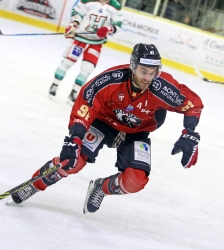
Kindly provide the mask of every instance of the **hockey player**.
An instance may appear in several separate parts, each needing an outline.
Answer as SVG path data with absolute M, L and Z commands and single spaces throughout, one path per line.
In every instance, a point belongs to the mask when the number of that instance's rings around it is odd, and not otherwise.
M 108 34 L 112 34 L 117 32 L 121 27 L 122 23 L 121 6 L 117 0 L 104 1 L 106 0 L 80 0 L 78 4 L 73 8 L 71 22 L 65 29 L 65 37 L 71 40 L 64 54 L 63 58 L 55 73 L 55 77 L 49 91 L 50 96 L 55 96 L 60 83 L 63 79 L 68 69 L 77 61 L 80 56 L 83 56 L 81 66 L 81 70 L 77 76 L 72 90 L 69 96 L 69 100 L 73 103 L 76 99 L 81 86 L 85 84 L 89 76 L 97 64 L 101 52 L 102 44 L 106 42 Z
M 85 166 L 86 162 L 94 163 L 99 152 L 105 144 L 110 148 L 117 147 L 117 155 L 116 166 L 119 172 L 111 176 L 97 179 L 90 182 L 84 207 L 84 213 L 97 211 L 105 195 L 121 195 L 139 192 L 148 182 L 151 169 L 151 145 L 149 134 L 157 129 L 164 123 L 167 111 L 183 114 L 183 122 L 184 128 L 181 135 L 174 145 L 171 154 L 173 155 L 182 151 L 183 155 L 181 161 L 183 167 L 188 168 L 196 164 L 198 155 L 198 144 L 201 136 L 194 130 L 198 123 L 203 105 L 200 97 L 185 85 L 181 84 L 168 73 L 161 70 L 161 58 L 155 44 L 139 44 L 134 46 L 129 64 L 116 66 L 106 70 L 88 82 L 81 90 L 71 112 L 69 126 L 69 136 L 65 136 L 64 143 L 60 156 L 48 162 L 32 176 L 35 177 L 62 161 L 62 167 L 58 170 L 12 195 L 13 200 L 17 203 L 22 202 L 38 191 L 45 189 L 59 180 L 71 174 L 76 174 Z

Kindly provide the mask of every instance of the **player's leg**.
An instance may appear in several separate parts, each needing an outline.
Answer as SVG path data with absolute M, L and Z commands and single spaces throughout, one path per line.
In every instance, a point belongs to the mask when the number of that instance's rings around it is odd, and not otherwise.
M 101 52 L 102 45 L 101 44 L 97 45 L 90 45 L 92 44 L 88 45 L 83 53 L 83 60 L 81 64 L 81 69 L 78 75 L 75 80 L 75 82 L 73 86 L 73 88 L 69 96 L 69 99 L 73 102 L 75 102 L 76 99 L 81 87 L 86 83 L 88 78 L 96 66 L 98 62 L 99 57 Z
M 144 188 L 148 181 L 148 176 L 150 172 L 150 156 L 151 154 L 150 139 L 145 138 L 140 138 L 139 140 L 135 140 L 132 142 L 127 141 L 127 142 L 118 146 L 117 151 L 117 161 L 116 166 L 121 172 L 106 178 L 101 178 L 90 182 L 90 183 L 84 208 L 84 213 L 89 212 L 94 212 L 98 210 L 103 199 L 105 195 L 118 195 L 123 194 L 134 193 L 138 192 Z
M 26 186 L 15 193 L 12 196 L 13 201 L 18 204 L 26 200 L 39 191 L 43 191 L 50 186 L 56 183 L 63 178 L 64 178 L 71 174 L 75 174 L 79 172 L 86 164 L 86 161 L 87 157 L 83 154 L 81 152 L 81 158 L 80 156 L 76 166 L 73 170 L 73 171 L 69 170 L 68 172 L 64 170 L 61 168 L 57 170 L 50 174 L 49 174 L 42 178 L 31 184 Z M 60 161 L 59 157 L 56 157 L 49 161 L 43 166 L 34 173 L 32 177 L 33 178 L 39 175 L 60 163 Z
M 62 169 L 58 169 L 58 170 L 46 176 L 12 195 L 14 202 L 18 204 L 26 200 L 39 191 L 43 191 L 50 186 L 56 183 L 60 180 L 66 177 L 71 174 L 76 174 L 86 165 L 86 161 L 91 163 L 95 162 L 95 158 L 97 157 L 99 150 L 103 148 L 103 145 L 107 143 L 106 139 L 106 135 L 100 131 L 100 127 L 102 127 L 104 123 L 99 123 L 98 120 L 95 120 L 90 128 L 87 132 L 84 139 L 83 138 L 83 143 L 81 153 L 81 157 L 79 157 L 78 164 L 74 168 L 67 171 Z M 59 163 L 59 157 L 55 157 L 35 172 L 32 177 L 35 177 L 51 168 Z M 104 130 L 106 134 L 106 129 L 104 129 Z
M 63 58 L 56 70 L 55 73 L 53 82 L 49 90 L 49 94 L 52 96 L 55 96 L 59 85 L 60 83 L 64 78 L 67 72 L 78 59 L 79 57 L 82 53 L 85 46 L 85 44 L 71 39 L 71 40 L 63 55 Z

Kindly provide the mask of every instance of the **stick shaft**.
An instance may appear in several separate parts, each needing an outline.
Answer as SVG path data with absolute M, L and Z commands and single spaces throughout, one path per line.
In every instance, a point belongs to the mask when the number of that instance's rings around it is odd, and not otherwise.
M 65 33 L 36 33 L 20 34 L 3 34 L 0 30 L 0 35 L 3 36 L 35 36 L 50 35 L 62 35 Z M 81 33 L 76 33 L 77 35 L 82 34 L 91 34 L 88 32 L 79 32 Z

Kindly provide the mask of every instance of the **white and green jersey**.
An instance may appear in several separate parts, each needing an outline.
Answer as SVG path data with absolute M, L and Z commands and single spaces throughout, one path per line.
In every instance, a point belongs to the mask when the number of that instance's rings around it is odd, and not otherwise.
M 75 36 L 75 39 L 81 42 L 92 44 L 103 44 L 108 40 L 105 38 L 101 38 L 96 35 L 96 31 L 101 27 L 106 26 L 110 31 L 110 33 L 114 33 L 121 28 L 122 22 L 122 18 L 121 7 L 120 3 L 116 0 L 111 0 L 102 2 L 95 0 L 80 0 L 78 4 L 73 8 L 72 13 L 72 21 L 77 21 L 79 24 L 76 30 L 77 33 L 88 32 L 88 34 L 80 34 Z

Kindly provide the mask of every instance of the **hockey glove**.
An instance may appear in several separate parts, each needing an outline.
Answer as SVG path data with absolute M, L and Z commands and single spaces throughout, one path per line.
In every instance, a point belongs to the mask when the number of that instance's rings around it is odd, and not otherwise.
M 76 167 L 78 160 L 80 156 L 81 148 L 82 144 L 82 140 L 78 137 L 70 137 L 66 136 L 64 140 L 64 144 L 62 148 L 62 150 L 60 154 L 60 162 L 66 160 L 68 160 L 68 164 L 62 167 L 65 171 L 68 171 Z
M 98 37 L 99 36 L 101 38 L 105 38 L 108 34 L 110 32 L 108 28 L 106 27 L 102 27 L 98 29 L 96 33 Z
M 65 35 L 66 38 L 74 38 L 76 29 L 78 26 L 79 25 L 75 22 L 71 22 L 73 23 L 70 23 L 66 26 L 64 35 Z
M 173 155 L 174 155 L 182 151 L 183 152 L 183 156 L 182 157 L 181 162 L 184 168 L 189 168 L 197 163 L 198 153 L 198 144 L 200 140 L 200 135 L 192 130 L 190 129 L 184 129 L 182 132 L 182 134 L 178 140 L 174 145 L 174 147 L 171 153 Z

